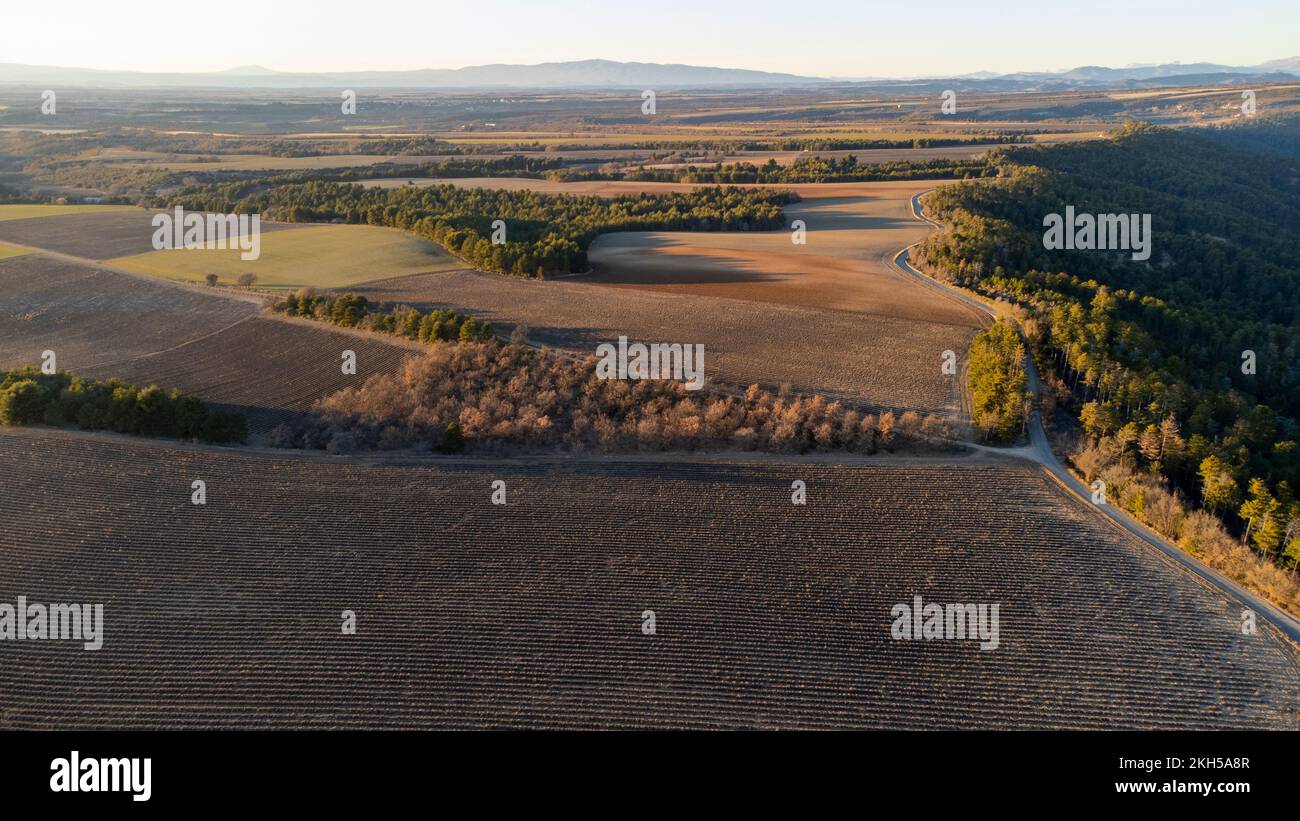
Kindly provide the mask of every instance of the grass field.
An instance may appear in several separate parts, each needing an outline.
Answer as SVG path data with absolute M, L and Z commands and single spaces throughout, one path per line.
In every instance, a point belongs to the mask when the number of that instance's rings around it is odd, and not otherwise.
M 0 243 L 0 259 L 3 259 L 31 253 L 25 249 L 18 248 Z
M 301 287 L 340 288 L 382 278 L 457 269 L 465 266 L 434 243 L 398 230 L 370 226 L 327 225 L 293 228 L 261 234 L 260 258 L 243 261 L 239 249 L 179 249 L 149 252 L 110 260 L 112 265 L 134 272 L 183 281 L 202 282 L 208 274 L 217 274 L 224 285 L 234 283 L 241 274 L 256 273 L 258 286 L 291 289 Z
M 99 213 L 105 213 L 113 211 L 138 211 L 134 206 L 124 205 L 47 205 L 5 204 L 0 206 L 0 221 L 23 219 L 38 217 Z

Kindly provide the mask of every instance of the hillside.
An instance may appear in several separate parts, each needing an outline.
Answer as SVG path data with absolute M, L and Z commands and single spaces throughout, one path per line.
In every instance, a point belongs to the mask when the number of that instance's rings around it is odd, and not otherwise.
M 940 275 L 983 292 L 1016 301 L 1028 311 L 1039 366 L 1053 372 L 1061 397 L 1077 416 L 1083 434 L 1100 448 L 1088 464 L 1140 473 L 1167 477 L 1173 486 L 1244 530 L 1251 515 L 1242 502 L 1257 501 L 1267 513 L 1253 537 L 1262 553 L 1285 562 L 1300 559 L 1300 539 L 1284 540 L 1287 523 L 1300 517 L 1293 490 L 1300 484 L 1296 444 L 1300 397 L 1300 162 L 1227 145 L 1245 143 L 1246 129 L 1207 134 L 1130 125 L 1111 139 L 1042 148 L 1010 148 L 999 154 L 1000 179 L 939 189 L 927 201 L 927 208 L 951 228 L 922 244 L 919 257 Z M 1069 208 L 1080 214 L 1150 215 L 1150 259 L 1135 259 L 1130 251 L 1048 250 L 1044 236 L 1045 219 Z M 1130 500 L 1139 510 L 1150 500 Z

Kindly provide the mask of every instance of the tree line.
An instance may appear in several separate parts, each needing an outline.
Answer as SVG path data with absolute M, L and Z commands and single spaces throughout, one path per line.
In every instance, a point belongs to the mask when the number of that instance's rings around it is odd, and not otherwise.
M 200 399 L 175 391 L 165 392 L 154 384 L 143 388 L 112 379 L 104 381 L 83 379 L 66 372 L 45 374 L 34 368 L 6 371 L 0 379 L 0 425 L 29 425 L 44 424 L 59 427 L 75 427 L 85 430 L 105 430 L 128 434 L 196 440 L 215 443 L 240 442 L 247 438 L 246 419 L 240 414 L 209 409 Z
M 496 339 L 493 325 L 450 309 L 435 309 L 425 313 L 414 307 L 398 306 L 386 311 L 373 307 L 364 295 L 345 293 L 339 296 L 317 295 L 310 289 L 300 289 L 275 304 L 273 310 L 290 316 L 305 317 L 346 327 L 352 327 L 399 336 L 429 344 L 454 341 L 462 343 L 485 342 Z
M 1024 432 L 1032 402 L 1027 386 L 1027 373 L 1025 367 L 1025 347 L 1014 324 L 1008 320 L 998 320 L 995 324 L 977 334 L 970 343 L 968 365 L 973 408 L 972 420 L 985 438 L 1001 442 L 1015 441 Z
M 712 167 L 689 166 L 683 169 L 646 169 L 629 171 L 621 175 L 623 179 L 643 181 L 665 181 L 704 184 L 740 184 L 745 183 L 786 184 L 958 178 L 963 179 L 991 176 L 997 173 L 996 167 L 982 159 L 946 159 L 897 161 L 882 163 L 863 163 L 851 154 L 842 158 L 800 157 L 788 166 L 782 166 L 774 158 L 761 165 L 747 163 L 717 164 Z
M 686 193 L 628 196 L 606 199 L 590 196 L 551 195 L 528 191 L 463 189 L 450 185 L 385 189 L 321 181 L 268 187 L 252 181 L 189 186 L 154 201 L 160 206 L 229 213 L 260 213 L 267 219 L 295 222 L 334 222 L 397 227 L 433 240 L 479 269 L 526 276 L 584 272 L 588 269 L 587 250 L 598 234 L 615 231 L 732 230 L 769 230 L 784 226 L 783 205 L 798 199 L 792 193 L 740 188 L 704 188 Z M 505 222 L 504 242 L 492 242 L 496 220 Z
M 594 150 L 642 150 L 684 152 L 787 151 L 828 151 L 954 147 L 974 145 L 1019 144 L 1032 142 L 1032 137 L 1024 132 L 1003 132 L 987 131 L 983 133 L 946 137 L 817 137 L 813 136 L 763 139 L 700 139 L 690 140 L 658 139 L 600 143 L 565 143 L 520 145 L 512 146 L 511 150 L 520 149 L 555 151 Z

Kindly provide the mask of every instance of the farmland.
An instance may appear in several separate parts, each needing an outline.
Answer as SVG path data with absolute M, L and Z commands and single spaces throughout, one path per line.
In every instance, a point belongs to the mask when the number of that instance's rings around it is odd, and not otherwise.
M 871 406 L 935 411 L 956 410 L 958 386 L 937 365 L 944 349 L 963 353 L 982 319 L 967 308 L 892 272 L 886 262 L 898 249 L 923 237 L 926 226 L 910 217 L 908 200 L 930 184 L 889 182 L 789 186 L 805 200 L 786 208 L 787 220 L 803 219 L 807 226 L 807 245 L 792 245 L 789 232 L 620 232 L 602 235 L 591 248 L 593 275 L 545 281 L 513 281 L 467 271 L 401 278 L 366 284 L 356 289 L 375 301 L 467 309 L 504 328 L 526 324 L 535 343 L 587 352 L 621 334 L 643 340 L 679 340 L 704 343 L 709 356 L 710 379 L 733 385 L 789 383 L 798 390 L 842 396 Z M 521 179 L 531 190 L 612 194 L 694 186 L 650 183 L 557 183 Z M 455 184 L 494 184 L 511 181 L 470 179 Z
M 22 477 L 0 500 L 0 517 L 26 522 L 0 557 L 0 598 L 104 601 L 107 637 L 97 654 L 50 642 L 0 643 L 0 726 L 16 727 L 308 727 L 1157 728 L 1298 727 L 1296 652 L 1265 627 L 1258 636 L 1242 636 L 1234 606 L 1070 501 L 1032 467 L 1007 462 L 669 463 L 650 461 L 485 462 L 395 459 L 343 460 L 212 449 L 40 430 L 0 431 L 0 475 Z M 1001 602 L 1001 647 L 986 654 L 970 642 L 900 642 L 889 639 L 890 607 L 918 593 L 936 601 Z M 790 478 L 808 480 L 809 506 L 789 505 Z M 507 507 L 490 505 L 490 482 L 501 477 L 510 487 Z M 188 504 L 194 477 L 207 482 L 207 506 Z M 357 612 L 357 635 L 340 636 L 339 613 Z M 656 612 L 657 634 L 640 632 L 644 609 Z
M 704 343 L 709 351 L 709 379 L 731 386 L 790 384 L 794 389 L 842 396 L 872 407 L 951 412 L 957 407 L 956 386 L 936 366 L 943 350 L 963 351 L 975 326 L 972 318 L 926 290 L 883 270 L 878 256 L 918 235 L 920 224 L 903 216 L 904 203 L 916 184 L 867 183 L 800 187 L 807 193 L 872 193 L 856 200 L 819 199 L 806 202 L 812 246 L 823 251 L 806 259 L 787 252 L 786 261 L 801 276 L 775 288 L 764 282 L 748 293 L 735 289 L 696 294 L 609 287 L 580 279 L 537 282 L 457 270 L 442 257 L 425 267 L 433 273 L 376 279 L 393 270 L 360 254 L 331 252 L 313 243 L 288 245 L 301 259 L 285 258 L 274 252 L 282 240 L 324 234 L 339 238 L 350 232 L 434 247 L 400 232 L 365 226 L 299 226 L 267 222 L 260 261 L 243 263 L 234 251 L 162 251 L 110 262 L 116 267 L 179 278 L 212 272 L 212 267 L 177 269 L 170 260 L 193 267 L 204 260 L 230 258 L 232 275 L 263 263 L 275 264 L 275 276 L 259 274 L 259 285 L 298 284 L 297 272 L 311 271 L 310 284 L 324 283 L 330 272 L 349 271 L 352 277 L 334 281 L 375 280 L 352 288 L 378 302 L 465 309 L 507 331 L 526 324 L 534 342 L 586 352 L 621 334 L 648 340 L 683 340 Z M 12 222 L 24 242 L 74 254 L 101 255 L 149 243 L 148 211 L 136 211 L 40 218 Z M 186 372 L 181 357 L 173 367 L 154 356 L 149 369 L 120 374 L 144 382 L 175 376 L 181 387 L 215 401 L 251 402 L 263 387 L 240 388 L 221 380 L 217 396 L 204 393 L 215 385 Z M 95 309 L 119 297 L 91 294 L 100 286 L 120 295 L 126 282 L 103 274 L 78 289 Z M 94 352 L 116 333 L 112 324 L 91 324 L 76 338 Z M 766 248 L 790 247 L 786 232 L 746 235 Z M 277 398 L 273 405 L 299 408 L 314 391 Z M 25 364 L 49 346 L 33 343 L 14 366 Z M 78 348 L 71 348 L 64 366 L 77 372 Z M 215 340 L 184 351 L 189 356 L 223 343 Z M 171 347 L 185 339 L 154 347 L 146 346 L 134 356 Z M 687 239 L 706 242 L 726 235 L 702 233 Z M 779 336 L 765 332 L 770 322 L 789 330 Z M 827 350 L 842 350 L 844 359 L 826 357 Z M 34 271 L 51 263 L 44 259 L 30 263 Z M 861 202 L 864 214 L 843 213 Z M 357 274 L 356 260 L 374 269 Z M 275 381 L 273 373 L 253 379 Z M 261 319 L 248 328 L 264 328 Z
M 627 232 L 605 235 L 597 240 L 589 254 L 595 273 L 590 282 L 704 296 L 716 296 L 860 312 L 945 324 L 971 325 L 976 321 L 965 308 L 889 271 L 884 261 L 901 249 L 925 237 L 929 227 L 910 216 L 909 199 L 933 183 L 869 183 L 798 187 L 805 201 L 785 208 L 788 221 L 802 220 L 806 227 L 806 245 L 793 245 L 789 231 L 750 235 L 698 232 Z
M 131 207 L 0 206 L 4 208 L 49 208 L 35 213 L 17 212 L 12 220 L 0 221 L 0 239 L 83 258 L 108 261 L 114 267 L 146 275 L 189 282 L 202 282 L 208 274 L 217 274 L 223 284 L 234 284 L 241 274 L 255 274 L 259 284 L 269 288 L 342 287 L 379 278 L 454 269 L 464 266 L 432 242 L 399 231 L 371 226 L 331 225 L 312 226 L 262 221 L 259 259 L 243 261 L 239 248 L 153 250 L 154 227 L 151 222 L 157 211 Z
M 956 385 L 941 374 L 938 364 L 943 350 L 963 351 L 973 331 L 970 326 L 915 322 L 900 318 L 753 301 L 616 288 L 574 280 L 521 280 L 469 271 L 410 276 L 353 289 L 376 301 L 462 309 L 484 318 L 503 331 L 524 324 L 533 343 L 591 353 L 597 345 L 625 335 L 634 340 L 701 343 L 706 346 L 708 383 L 742 387 L 755 382 L 768 386 L 788 384 L 798 392 L 823 393 L 882 408 L 907 408 L 935 412 L 957 407 Z
M 15 204 L 0 204 L 0 221 L 19 220 L 42 217 L 108 213 L 109 212 L 134 210 L 130 206 L 94 205 L 37 205 Z
M 0 221 L 0 242 L 6 241 L 93 260 L 106 260 L 123 256 L 147 253 L 153 250 L 152 241 L 155 229 L 151 222 L 157 212 L 135 207 L 120 208 L 89 206 L 95 210 L 53 211 L 37 216 Z M 294 226 L 263 221 L 261 229 L 264 234 Z
M 110 264 L 129 271 L 181 281 L 202 282 L 207 275 L 216 273 L 223 283 L 234 283 L 242 274 L 254 274 L 260 286 L 292 290 L 301 287 L 342 288 L 379 278 L 462 268 L 463 264 L 432 242 L 395 229 L 353 225 L 299 227 L 270 233 L 261 239 L 260 257 L 255 260 L 243 260 L 239 248 L 215 249 L 177 249 L 154 251 L 110 260 Z
M 0 729 L 971 729 L 1300 730 L 1300 569 L 1295 342 L 1300 112 L 1299 57 L 1189 75 L 1187 65 L 943 77 L 918 66 L 909 80 L 786 79 L 734 85 L 602 84 L 610 76 L 688 76 L 699 68 L 606 63 L 479 67 L 525 83 L 444 88 L 373 84 L 388 72 L 301 76 L 275 71 L 157 75 L 20 65 L 25 77 L 87 77 L 87 88 L 57 83 L 58 113 L 37 108 L 40 84 L 0 85 L 0 514 L 0 608 L 15 600 L 103 604 L 104 647 L 89 652 L 69 641 L 0 641 Z M 1040 235 L 1044 213 L 1150 216 L 1150 256 L 1051 247 Z M 260 216 L 259 249 L 156 250 L 154 216 L 174 210 Z M 967 635 L 897 636 L 894 609 L 917 598 L 1001 615 L 994 649 Z M 547 87 L 537 79 L 562 69 L 580 80 Z
M 40 364 L 42 351 L 54 350 L 59 368 L 87 377 L 119 377 L 129 382 L 179 388 L 225 408 L 246 412 L 253 433 L 262 433 L 286 415 L 306 411 L 317 399 L 373 374 L 395 369 L 414 349 L 392 342 L 354 335 L 306 322 L 297 323 L 260 317 L 260 299 L 242 300 L 213 295 L 198 289 L 160 283 L 33 254 L 0 261 L 0 291 L 5 294 L 0 313 L 0 368 L 8 369 Z M 357 354 L 357 375 L 345 376 L 340 372 L 341 351 L 352 350 Z

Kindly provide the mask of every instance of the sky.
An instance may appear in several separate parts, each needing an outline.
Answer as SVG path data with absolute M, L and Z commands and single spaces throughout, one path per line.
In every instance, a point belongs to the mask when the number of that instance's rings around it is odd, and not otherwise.
M 1120 67 L 1136 63 L 1207 62 L 1244 65 L 1300 55 L 1300 0 L 1241 0 L 1235 3 L 1150 0 L 913 0 L 826 0 L 813 4 L 765 0 L 658 0 L 648 3 L 589 0 L 495 0 L 451 3 L 438 0 L 255 0 L 241 3 L 186 0 L 6 0 L 0 32 L 0 62 L 143 71 L 216 71 L 248 65 L 303 72 L 451 68 L 494 63 L 533 63 L 597 58 L 755 69 L 824 77 L 915 76 L 967 73 L 1060 70 L 1088 64 Z

